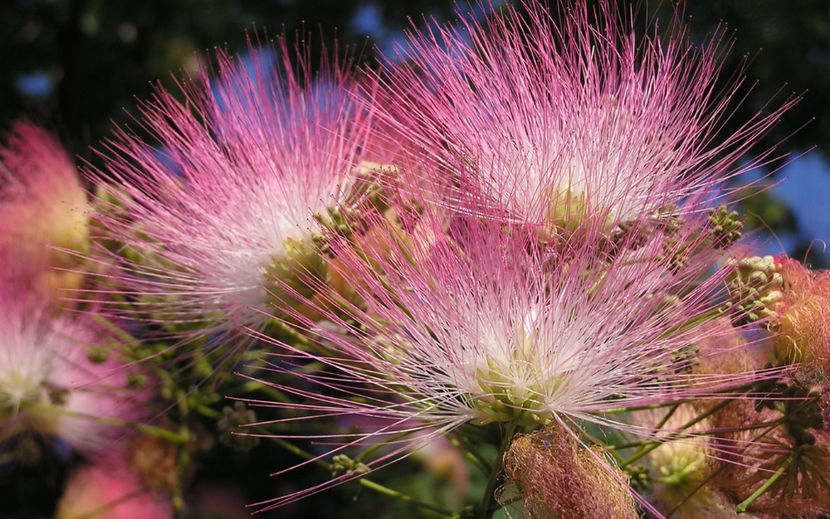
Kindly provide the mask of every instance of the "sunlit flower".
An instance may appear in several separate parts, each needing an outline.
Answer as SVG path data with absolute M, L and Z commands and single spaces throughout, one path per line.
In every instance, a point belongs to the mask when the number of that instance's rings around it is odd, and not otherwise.
M 218 74 L 203 73 L 199 79 L 182 86 L 185 102 L 161 90 L 152 101 L 143 103 L 141 125 L 158 142 L 150 144 L 124 129 L 107 146 L 108 170 L 97 173 L 102 181 L 115 180 L 114 187 L 104 187 L 109 203 L 100 219 L 104 238 L 125 244 L 132 273 L 124 276 L 118 288 L 141 301 L 133 308 L 163 323 L 194 323 L 201 333 L 223 332 L 263 322 L 268 299 L 267 277 L 285 274 L 295 267 L 313 270 L 321 265 L 308 246 L 318 225 L 313 216 L 345 201 L 353 171 L 359 164 L 368 132 L 368 114 L 354 104 L 356 86 L 348 63 L 324 62 L 316 72 L 307 47 L 300 44 L 291 49 L 282 37 L 275 46 L 251 50 L 244 58 L 218 53 Z
M 462 14 L 456 27 L 434 23 L 412 30 L 379 80 L 384 86 L 379 113 L 394 140 L 406 143 L 397 162 L 404 173 L 431 187 L 430 199 L 453 208 L 497 218 L 574 230 L 590 219 L 587 227 L 606 233 L 619 223 L 640 219 L 669 206 L 683 203 L 685 212 L 700 210 L 704 194 L 728 179 L 769 160 L 769 153 L 733 166 L 788 107 L 788 102 L 767 116 L 758 114 L 726 136 L 718 135 L 740 101 L 741 79 L 720 85 L 724 45 L 722 31 L 699 46 L 690 42 L 677 19 L 661 34 L 636 35 L 635 22 L 607 1 L 592 10 L 585 1 L 550 12 L 544 3 L 526 0 L 521 11 L 509 6 L 483 17 L 474 13 Z
M 712 478 L 717 467 L 715 460 L 718 454 L 717 445 L 711 444 L 709 433 L 713 427 L 713 420 L 699 419 L 701 412 L 693 405 L 684 404 L 663 409 L 638 412 L 636 420 L 647 425 L 659 426 L 666 441 L 646 456 L 646 465 L 649 469 L 650 500 L 666 517 L 677 517 L 681 519 L 738 517 L 732 502 L 725 496 L 707 484 Z

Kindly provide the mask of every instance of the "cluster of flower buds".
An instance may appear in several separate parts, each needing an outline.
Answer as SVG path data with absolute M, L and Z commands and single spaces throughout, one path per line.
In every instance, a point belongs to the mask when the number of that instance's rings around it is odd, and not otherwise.
M 783 297 L 782 291 L 784 282 L 773 255 L 761 257 L 755 256 L 734 260 L 736 268 L 733 275 L 729 281 L 729 287 L 735 302 L 740 309 L 742 317 L 751 322 L 762 320 L 771 320 L 778 316 L 776 310 Z

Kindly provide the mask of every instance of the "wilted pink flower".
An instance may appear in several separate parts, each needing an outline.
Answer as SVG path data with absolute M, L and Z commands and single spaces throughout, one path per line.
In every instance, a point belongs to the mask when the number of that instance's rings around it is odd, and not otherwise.
M 830 432 L 822 428 L 821 417 L 814 405 L 806 400 L 782 400 L 778 409 L 763 408 L 759 411 L 753 406 L 731 416 L 721 417 L 733 422 L 739 420 L 739 428 L 728 429 L 741 443 L 742 448 L 714 473 L 710 485 L 743 505 L 740 509 L 755 513 L 762 517 L 821 517 L 830 512 L 830 494 L 826 491 L 830 478 Z M 764 428 L 758 428 L 756 424 L 766 424 Z
M 173 517 L 172 509 L 169 502 L 163 497 L 149 492 L 144 489 L 139 478 L 121 463 L 113 462 L 81 467 L 70 479 L 58 504 L 55 517 L 59 519 L 74 519 L 80 517 L 91 519 L 164 519 Z
M 59 251 L 57 247 L 84 251 L 88 245 L 88 203 L 74 164 L 57 140 L 42 129 L 28 123 L 17 123 L 9 137 L 6 147 L 0 150 L 0 281 L 26 287 L 47 298 L 56 296 L 61 288 L 77 288 L 81 275 L 75 272 L 60 271 L 53 268 L 70 268 L 76 263 L 71 254 Z
M 430 239 L 403 243 L 392 230 L 386 241 L 367 242 L 357 251 L 346 246 L 339 248 L 335 267 L 350 283 L 366 307 L 354 305 L 335 294 L 319 310 L 331 324 L 322 326 L 294 311 L 293 318 L 302 322 L 306 335 L 331 355 L 307 351 L 257 334 L 283 349 L 265 369 L 294 377 L 296 383 L 270 383 L 281 391 L 297 396 L 302 403 L 267 403 L 269 407 L 305 410 L 308 420 L 335 415 L 359 415 L 385 420 L 387 425 L 364 435 L 379 443 L 402 432 L 430 428 L 436 436 L 467 422 L 478 424 L 505 422 L 529 429 L 553 422 L 578 431 L 580 422 L 587 421 L 648 434 L 649 430 L 626 425 L 603 412 L 615 409 L 709 397 L 755 380 L 755 373 L 701 374 L 690 371 L 691 346 L 718 330 L 706 324 L 717 315 L 710 295 L 723 281 L 724 271 L 699 281 L 712 264 L 712 255 L 693 256 L 684 267 L 673 260 L 681 248 L 666 249 L 666 236 L 655 232 L 643 246 L 621 255 L 576 242 L 571 250 L 539 247 L 534 233 L 504 229 L 500 224 L 453 221 L 443 233 L 444 222 L 435 222 Z M 302 358 L 319 362 L 330 369 L 309 373 L 295 368 Z M 382 466 L 397 456 L 389 452 L 365 465 Z M 693 249 L 700 238 L 685 234 L 676 241 Z M 301 496 L 302 492 L 271 501 L 268 506 L 278 506 Z M 358 434 L 342 436 L 344 446 L 366 440 Z M 357 476 L 353 471 L 313 490 Z M 417 442 L 428 442 L 430 435 L 416 435 Z M 308 388 L 308 384 L 318 384 L 320 392 Z
M 608 0 L 593 9 L 583 0 L 551 12 L 540 1 L 523 0 L 523 12 L 507 6 L 483 20 L 474 14 L 461 14 L 458 26 L 432 24 L 411 31 L 395 59 L 378 77 L 383 87 L 378 118 L 391 129 L 391 138 L 408 144 L 397 161 L 404 175 L 430 187 L 429 199 L 455 209 L 497 218 L 570 229 L 583 226 L 605 233 L 621 222 L 639 219 L 665 207 L 684 202 L 686 212 L 696 211 L 706 192 L 728 179 L 770 160 L 770 151 L 751 161 L 743 158 L 749 147 L 775 123 L 790 101 L 766 116 L 756 115 L 730 135 L 718 135 L 740 101 L 741 77 L 722 86 L 723 31 L 698 47 L 690 42 L 677 21 L 663 34 L 636 35 L 633 22 Z M 731 166 L 740 157 L 741 166 Z
M 355 84 L 348 63 L 322 62 L 318 72 L 311 62 L 308 48 L 300 44 L 292 50 L 282 37 L 276 46 L 250 50 L 244 58 L 218 52 L 218 75 L 205 71 L 198 80 L 182 86 L 185 102 L 163 91 L 141 106 L 141 126 L 158 141 L 152 145 L 124 129 L 108 145 L 108 170 L 97 174 L 104 183 L 111 177 L 115 185 L 102 187 L 114 202 L 101 217 L 104 237 L 124 243 L 130 252 L 129 274 L 121 280 L 125 292 L 142 298 L 136 308 L 166 322 L 201 323 L 205 333 L 233 330 L 242 325 L 255 325 L 266 319 L 260 311 L 268 308 L 267 271 L 280 271 L 283 263 L 307 265 L 316 261 L 305 248 L 317 226 L 313 216 L 343 201 L 349 191 L 350 176 L 359 164 L 368 129 L 368 115 L 354 103 Z
M 781 285 L 778 292 L 779 298 L 770 310 L 774 312 L 770 318 L 770 326 L 777 334 L 775 340 L 776 352 L 781 359 L 788 362 L 800 361 L 811 367 L 817 367 L 826 371 L 830 368 L 830 325 L 827 320 L 830 315 L 830 271 L 813 271 L 797 261 L 787 257 L 776 257 L 775 262 L 775 269 L 781 276 Z
M 124 367 L 115 360 L 116 351 L 109 352 L 109 358 L 102 356 L 106 350 L 102 338 L 96 334 L 92 323 L 85 318 L 56 315 L 44 304 L 33 303 L 31 294 L 3 286 L 0 292 L 0 435 L 7 436 L 23 430 L 31 430 L 60 439 L 74 449 L 84 453 L 94 453 L 111 447 L 110 441 L 126 434 L 126 430 L 113 425 L 113 421 L 134 420 L 141 416 L 137 393 L 128 387 Z
M 611 472 L 599 462 L 603 452 L 590 452 L 586 449 L 581 449 L 573 437 L 555 425 L 532 434 L 517 437 L 505 454 L 505 471 L 509 479 L 500 499 L 506 502 L 513 498 L 509 491 L 511 486 L 515 485 L 523 502 L 522 517 L 529 519 L 542 519 L 554 517 L 562 519 L 584 519 L 596 517 L 605 517 L 619 519 L 633 519 L 639 517 L 632 494 L 624 487 L 618 483 L 627 477 L 618 468 Z

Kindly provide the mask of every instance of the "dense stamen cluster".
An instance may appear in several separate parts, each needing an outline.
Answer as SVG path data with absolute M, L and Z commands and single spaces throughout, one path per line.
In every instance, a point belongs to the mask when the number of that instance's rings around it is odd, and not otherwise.
M 136 135 L 123 131 L 107 146 L 108 169 L 95 174 L 101 180 L 115 177 L 116 182 L 103 184 L 109 204 L 98 216 L 102 239 L 123 243 L 131 251 L 130 275 L 117 279 L 117 288 L 140 298 L 155 321 L 193 323 L 190 335 L 236 332 L 243 326 L 261 326 L 269 301 L 270 276 L 304 268 L 319 262 L 308 246 L 319 227 L 313 216 L 329 206 L 347 202 L 352 174 L 362 161 L 370 129 L 349 63 L 324 63 L 316 74 L 305 47 L 290 48 L 283 38 L 270 50 L 253 50 L 245 60 L 219 52 L 217 76 L 204 70 L 199 79 L 182 87 L 186 103 L 163 91 L 141 107 L 144 123 L 159 143 L 151 147 Z

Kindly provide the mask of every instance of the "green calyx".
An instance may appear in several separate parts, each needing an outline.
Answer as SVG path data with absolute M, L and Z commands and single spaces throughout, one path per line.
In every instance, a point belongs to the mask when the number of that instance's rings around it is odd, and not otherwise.
M 591 224 L 601 216 L 601 227 L 610 232 L 613 226 L 609 211 L 599 210 L 590 203 L 585 193 L 575 191 L 567 188 L 563 190 L 551 190 L 547 198 L 547 206 L 543 216 L 545 227 L 553 234 L 573 234 Z
M 555 191 L 550 194 L 549 199 L 548 210 L 546 214 L 546 220 L 560 229 L 569 232 L 573 232 L 586 222 L 590 214 L 589 207 L 585 193 L 576 193 L 568 189 L 564 191 Z
M 539 371 L 538 364 L 533 358 L 529 335 L 523 334 L 521 343 L 523 347 L 517 349 L 512 360 L 508 363 L 500 362 L 492 358 L 488 358 L 478 366 L 475 372 L 477 387 L 476 393 L 472 398 L 472 403 L 478 413 L 475 423 L 482 425 L 494 422 L 509 422 L 521 427 L 530 429 L 548 423 L 554 416 L 547 408 L 546 395 L 555 390 L 564 382 L 567 374 L 561 374 L 550 381 L 544 380 Z
M 289 306 L 294 307 L 299 306 L 312 297 L 316 292 L 314 285 L 325 282 L 327 271 L 326 262 L 313 244 L 288 237 L 283 243 L 283 251 L 281 255 L 274 257 L 272 263 L 266 268 L 266 285 L 270 302 L 279 307 Z

